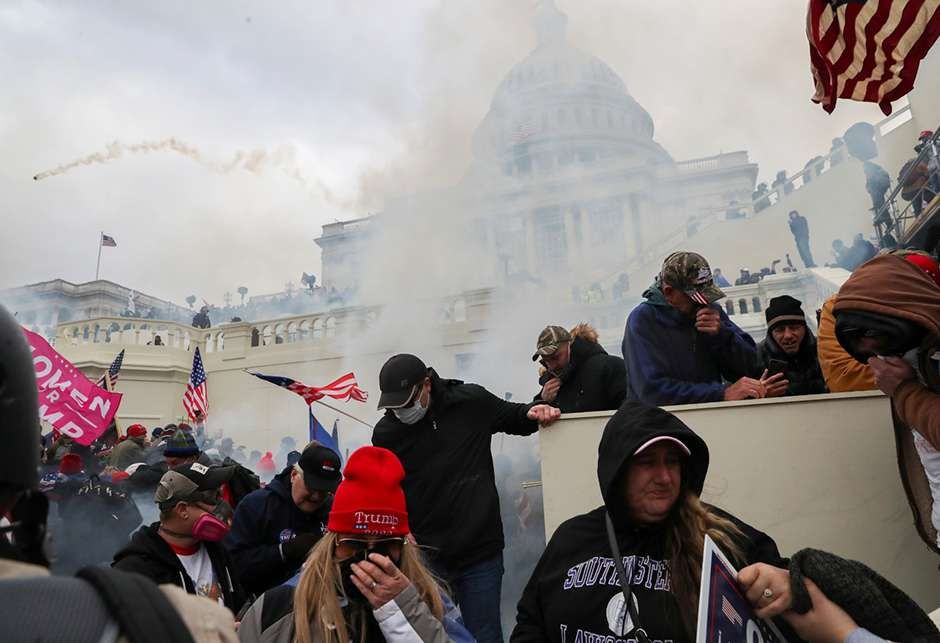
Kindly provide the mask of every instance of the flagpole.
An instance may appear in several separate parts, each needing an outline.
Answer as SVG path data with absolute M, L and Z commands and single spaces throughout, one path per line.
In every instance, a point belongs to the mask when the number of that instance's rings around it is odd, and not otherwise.
M 314 403 L 320 404 L 357 422 L 365 426 L 371 430 L 371 429 L 375 428 L 366 422 L 350 414 L 320 400 L 316 400 Z
M 96 273 L 95 280 L 99 280 L 101 251 L 103 238 L 103 231 L 99 233 L 98 256 L 97 255 Z
M 105 387 L 108 392 L 114 392 L 111 384 L 111 380 L 109 371 L 105 371 Z M 117 436 L 120 437 L 123 435 L 117 415 L 116 413 L 113 419 L 113 423 L 114 421 Z

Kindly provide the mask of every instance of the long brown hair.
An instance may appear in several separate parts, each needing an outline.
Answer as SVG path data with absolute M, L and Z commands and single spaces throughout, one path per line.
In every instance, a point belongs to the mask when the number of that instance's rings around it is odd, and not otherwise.
M 671 577 L 671 590 L 676 599 L 687 631 L 694 633 L 694 624 L 698 607 L 705 534 L 710 536 L 728 558 L 738 567 L 744 563 L 742 544 L 747 539 L 737 525 L 704 505 L 697 495 L 683 488 L 667 523 L 665 548 Z
M 311 551 L 307 558 L 294 594 L 294 615 L 295 643 L 349 643 L 349 628 L 338 598 L 342 591 L 342 584 L 334 552 L 337 539 L 337 533 L 327 532 Z M 420 597 L 428 606 L 436 618 L 443 619 L 444 609 L 440 593 L 440 586 L 423 561 L 423 557 L 417 546 L 409 542 L 403 546 L 398 567 L 415 587 Z M 360 634 L 360 643 L 365 641 L 367 610 L 366 606 L 348 609 L 348 617 L 354 620 L 355 628 Z

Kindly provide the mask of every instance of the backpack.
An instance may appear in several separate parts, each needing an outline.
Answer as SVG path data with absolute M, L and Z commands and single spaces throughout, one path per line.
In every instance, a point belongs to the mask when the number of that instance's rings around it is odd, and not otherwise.
M 156 584 L 143 576 L 103 567 L 85 567 L 74 577 L 48 576 L 0 579 L 0 613 L 18 616 L 4 618 L 4 641 L 88 641 L 113 642 L 122 634 L 132 643 L 159 643 L 166 642 L 195 643 L 191 633 L 175 609 Z

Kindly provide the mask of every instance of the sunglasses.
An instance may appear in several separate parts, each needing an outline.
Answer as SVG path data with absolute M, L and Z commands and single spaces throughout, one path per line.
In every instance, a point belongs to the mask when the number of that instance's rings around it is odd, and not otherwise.
M 342 538 L 337 540 L 337 546 L 343 546 L 350 551 L 351 555 L 355 556 L 364 553 L 377 553 L 388 556 L 389 552 L 395 549 L 399 549 L 405 545 L 407 541 L 405 538 L 397 537 L 371 541 L 353 538 Z

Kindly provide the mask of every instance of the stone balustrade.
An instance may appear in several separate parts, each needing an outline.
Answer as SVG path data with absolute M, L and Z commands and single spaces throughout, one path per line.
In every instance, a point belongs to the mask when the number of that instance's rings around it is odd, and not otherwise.
M 157 349 L 168 348 L 189 352 L 197 345 L 205 353 L 226 352 L 226 338 L 245 337 L 244 348 L 251 350 L 300 342 L 330 341 L 339 336 L 360 334 L 377 324 L 381 315 L 381 306 L 362 306 L 253 322 L 234 322 L 203 329 L 164 320 L 150 320 L 116 317 L 103 317 L 60 324 L 57 328 L 55 344 L 60 345 L 109 344 L 117 346 L 150 346 Z M 439 324 L 446 325 L 466 323 L 474 314 L 472 308 L 489 302 L 490 290 L 479 290 L 452 297 L 443 298 L 439 303 Z
M 148 346 L 163 347 L 187 351 L 198 345 L 205 346 L 208 336 L 212 335 L 211 331 L 198 329 L 188 325 L 170 321 L 119 317 L 99 317 L 97 318 L 59 324 L 57 328 L 56 345 L 109 344 L 128 346 Z

